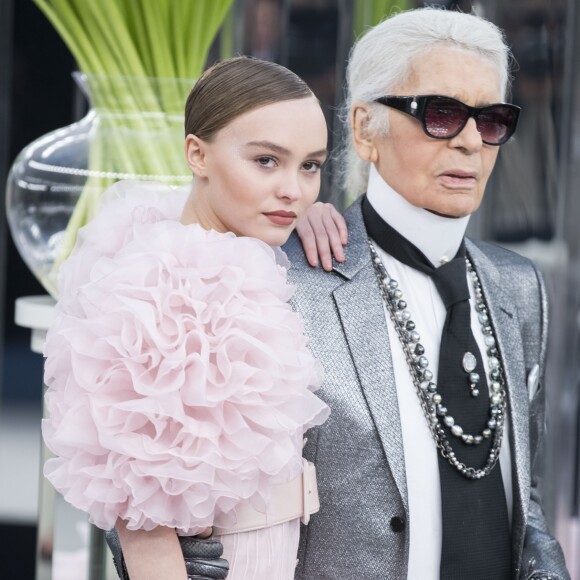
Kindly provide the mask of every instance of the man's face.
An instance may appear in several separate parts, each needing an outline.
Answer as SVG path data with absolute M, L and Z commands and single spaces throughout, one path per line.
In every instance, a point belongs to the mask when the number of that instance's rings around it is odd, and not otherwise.
M 389 130 L 387 135 L 377 135 L 372 137 L 375 164 L 382 178 L 411 204 L 448 217 L 462 217 L 473 213 L 480 205 L 485 187 L 498 155 L 499 147 L 484 144 L 472 117 L 457 136 L 448 140 L 434 139 L 425 134 L 419 121 L 405 113 L 389 108 Z M 501 101 L 500 81 L 496 68 L 489 61 L 464 52 L 448 48 L 439 47 L 412 61 L 408 79 L 392 94 L 401 96 L 442 95 L 454 98 L 472 106 L 483 106 Z

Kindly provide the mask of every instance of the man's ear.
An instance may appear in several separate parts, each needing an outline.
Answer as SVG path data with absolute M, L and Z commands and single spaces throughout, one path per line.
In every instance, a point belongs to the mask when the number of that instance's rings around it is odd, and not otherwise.
M 355 103 L 351 110 L 351 124 L 354 148 L 361 159 L 371 162 L 377 162 L 378 158 L 374 137 L 371 133 L 370 127 L 370 123 L 372 112 L 368 104 L 364 103 Z
M 187 134 L 185 141 L 185 153 L 187 162 L 195 177 L 201 178 L 206 176 L 206 151 L 205 149 L 206 143 L 193 134 Z

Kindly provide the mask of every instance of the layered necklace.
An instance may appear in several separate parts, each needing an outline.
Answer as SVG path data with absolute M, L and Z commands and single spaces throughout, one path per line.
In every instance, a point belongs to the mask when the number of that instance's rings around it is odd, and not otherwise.
M 468 275 L 473 286 L 476 310 L 486 346 L 489 369 L 489 385 L 491 392 L 489 399 L 489 413 L 484 427 L 478 434 L 466 433 L 449 412 L 434 380 L 420 335 L 413 320 L 403 293 L 397 281 L 390 276 L 376 250 L 369 237 L 369 243 L 372 260 L 385 306 L 395 327 L 397 335 L 402 346 L 411 376 L 425 417 L 435 442 L 442 456 L 467 479 L 480 479 L 491 472 L 498 460 L 503 437 L 506 409 L 506 396 L 504 374 L 488 310 L 478 276 L 471 262 L 466 258 Z M 481 468 L 467 466 L 457 458 L 448 436 L 448 432 L 462 444 L 470 446 L 479 445 L 486 440 L 491 439 L 491 446 L 485 465 Z M 479 377 L 474 371 L 476 358 L 470 353 L 464 353 L 463 366 L 468 376 L 472 396 L 478 396 L 479 392 L 477 388 Z

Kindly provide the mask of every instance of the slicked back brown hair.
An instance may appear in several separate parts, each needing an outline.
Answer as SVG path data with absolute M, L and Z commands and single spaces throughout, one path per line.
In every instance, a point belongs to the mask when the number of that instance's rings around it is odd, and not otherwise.
M 301 78 L 281 65 L 249 57 L 241 56 L 219 62 L 205 71 L 193 87 L 187 99 L 185 111 L 185 133 L 194 135 L 203 140 L 208 141 L 220 130 L 237 117 L 255 108 L 282 101 L 306 98 L 314 95 L 308 86 Z

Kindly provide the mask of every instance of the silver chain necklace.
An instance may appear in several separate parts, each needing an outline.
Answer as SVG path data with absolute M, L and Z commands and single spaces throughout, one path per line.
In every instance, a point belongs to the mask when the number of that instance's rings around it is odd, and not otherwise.
M 506 410 L 506 397 L 504 373 L 496 346 L 496 342 L 480 282 L 471 262 L 466 257 L 467 269 L 474 288 L 476 310 L 488 350 L 489 376 L 491 389 L 489 415 L 485 428 L 477 435 L 464 433 L 463 429 L 457 424 L 444 405 L 443 397 L 438 393 L 424 348 L 420 343 L 420 336 L 412 319 L 402 292 L 397 281 L 390 276 L 369 237 L 371 255 L 384 303 L 397 332 L 422 409 L 435 442 L 442 456 L 465 477 L 469 479 L 479 479 L 489 474 L 498 461 L 502 441 Z M 468 467 L 457 459 L 447 435 L 447 430 L 465 445 L 479 445 L 485 440 L 493 437 L 491 447 L 484 468 Z

